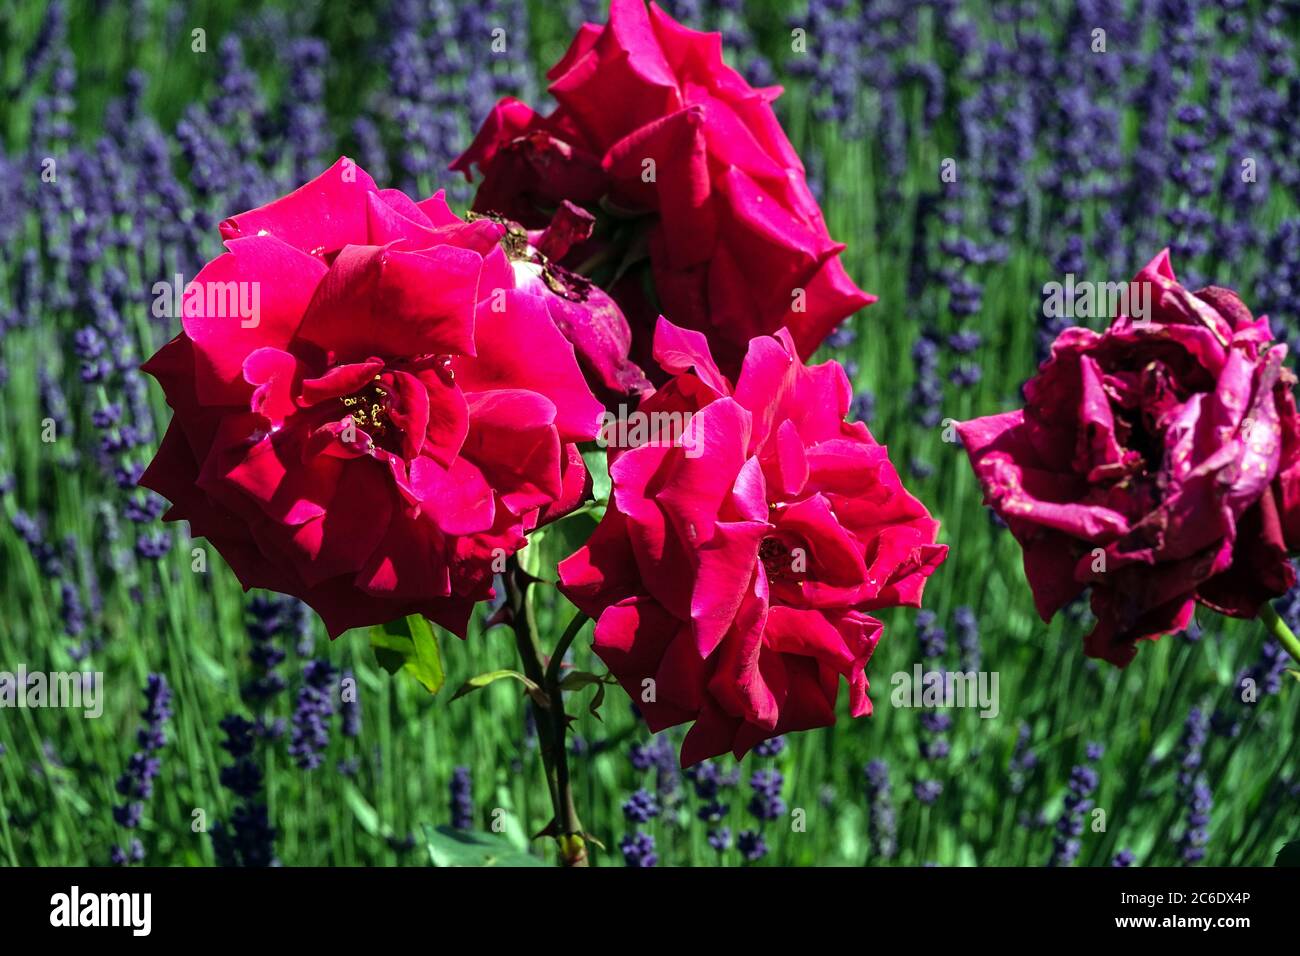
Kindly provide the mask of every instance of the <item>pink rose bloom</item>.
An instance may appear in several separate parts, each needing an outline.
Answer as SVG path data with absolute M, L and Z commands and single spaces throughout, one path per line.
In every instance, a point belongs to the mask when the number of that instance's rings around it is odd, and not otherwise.
M 638 410 L 682 425 L 679 431 L 631 449 L 610 449 L 612 492 L 606 513 L 588 545 L 560 564 L 561 591 L 596 621 L 594 649 L 629 693 L 653 731 L 694 720 L 680 753 L 683 766 L 729 751 L 740 757 L 762 740 L 787 732 L 830 725 L 841 678 L 847 679 L 853 716 L 871 713 L 865 667 L 880 636 L 881 623 L 865 613 L 877 608 L 919 604 L 926 579 L 945 557 L 947 547 L 935 543 L 938 524 L 903 487 L 886 453 L 863 424 L 845 422 L 851 394 L 848 378 L 837 362 L 805 367 L 788 332 L 753 339 L 735 385 L 721 374 L 702 335 L 659 320 L 654 355 L 671 380 Z
M 245 587 L 265 587 L 297 596 L 318 610 L 331 634 L 420 612 L 462 636 L 474 602 L 492 596 L 493 561 L 524 546 L 526 532 L 577 504 L 588 480 L 574 443 L 595 438 L 602 410 L 585 384 L 572 348 L 552 323 L 543 293 L 521 291 L 502 243 L 505 227 L 487 220 L 465 223 L 450 212 L 440 193 L 418 204 L 396 190 L 379 190 L 366 173 L 344 158 L 319 177 L 271 204 L 227 219 L 219 227 L 228 251 L 202 268 L 187 296 L 182 331 L 144 366 L 161 383 L 175 416 L 141 483 L 173 501 L 168 520 L 186 520 L 226 558 Z M 251 318 L 230 313 L 229 291 L 255 292 L 259 308 Z
M 830 237 L 821 211 L 807 186 L 804 168 L 771 108 L 780 88 L 755 89 L 723 61 L 720 34 L 690 31 L 644 0 L 613 0 L 608 25 L 585 24 L 560 62 L 548 74 L 557 109 L 543 117 L 513 97 L 501 100 L 455 168 L 469 174 L 476 165 L 484 175 L 474 209 L 498 213 L 532 228 L 543 224 L 562 201 L 609 212 L 611 225 L 625 224 L 622 236 L 603 236 L 603 247 L 583 246 L 576 262 L 594 254 L 632 265 L 648 256 L 648 276 L 633 268 L 611 290 L 632 323 L 637 357 L 647 356 L 659 311 L 680 325 L 704 332 L 724 370 L 735 371 L 752 337 L 787 329 L 801 356 L 807 357 L 840 321 L 876 299 L 853 284 L 838 258 L 844 247 Z
M 1151 314 L 1142 321 L 1120 314 L 1103 333 L 1070 327 L 1057 338 L 1050 357 L 1024 388 L 1025 408 L 964 423 L 958 429 L 986 497 L 1024 549 L 1024 565 L 1038 612 L 1045 621 L 1089 587 L 1096 625 L 1084 643 L 1087 654 L 1125 667 L 1137 653 L 1136 642 L 1188 627 L 1197 602 L 1232 617 L 1255 617 L 1262 603 L 1287 592 L 1296 582 L 1287 554 L 1300 543 L 1300 431 L 1284 345 L 1274 345 L 1266 318 L 1254 318 L 1234 291 L 1213 287 L 1190 293 L 1176 281 L 1166 249 L 1139 272 L 1134 283 L 1150 285 Z

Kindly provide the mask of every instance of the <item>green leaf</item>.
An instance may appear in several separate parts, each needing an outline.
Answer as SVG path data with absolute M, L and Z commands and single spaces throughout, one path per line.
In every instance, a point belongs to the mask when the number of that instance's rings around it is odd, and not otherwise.
M 560 689 L 570 691 L 576 691 L 588 686 L 596 685 L 596 691 L 588 707 L 590 714 L 603 722 L 598 710 L 604 701 L 606 684 L 614 682 L 613 678 L 608 674 L 600 675 L 584 671 L 570 671 L 560 682 Z
M 343 791 L 344 800 L 352 811 L 362 829 L 368 834 L 375 836 L 388 836 L 388 828 L 382 825 L 378 812 L 374 808 L 351 782 L 346 782 Z
M 470 678 L 458 689 L 451 699 L 456 700 L 472 692 L 483 688 L 499 680 L 508 678 L 517 680 L 522 683 L 528 693 L 541 703 L 545 702 L 546 696 L 539 686 L 532 680 L 520 672 L 508 669 L 501 669 L 480 674 Z
M 372 627 L 370 633 L 370 642 L 380 666 L 391 674 L 404 671 L 413 677 L 431 694 L 436 694 L 446 681 L 436 635 L 430 623 L 422 615 L 411 615 L 382 626 Z
M 608 469 L 608 463 L 607 450 L 597 445 L 585 445 L 581 453 L 588 472 L 592 476 L 593 488 L 593 497 L 596 502 L 604 502 L 608 500 L 612 485 Z
M 1278 853 L 1274 865 L 1280 867 L 1300 867 L 1300 840 L 1290 842 L 1284 845 Z
M 463 831 L 444 826 L 434 827 L 425 823 L 424 832 L 431 863 L 433 867 L 546 866 L 545 862 L 539 858 L 518 849 L 499 835 L 477 831 Z
M 527 546 L 518 553 L 520 563 L 524 570 L 540 580 L 553 584 L 557 578 L 556 567 L 560 561 L 574 553 L 588 541 L 599 520 L 599 514 L 595 512 L 595 506 L 589 505 L 529 534 Z
M 603 723 L 603 718 L 599 712 L 599 708 L 603 705 L 605 694 L 605 688 L 603 683 L 598 685 L 596 691 L 589 705 L 589 713 L 598 720 Z
M 585 671 L 571 671 L 564 676 L 559 685 L 562 689 L 575 691 L 587 686 L 605 683 L 606 677 Z

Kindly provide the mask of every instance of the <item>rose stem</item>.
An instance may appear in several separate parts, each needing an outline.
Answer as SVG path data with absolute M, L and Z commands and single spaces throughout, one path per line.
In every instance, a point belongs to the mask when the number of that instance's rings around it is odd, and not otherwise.
M 585 613 L 578 612 L 567 627 L 550 659 L 545 675 L 547 685 L 555 684 L 558 688 L 559 676 L 563 659 L 576 636 L 589 619 Z
M 586 843 L 574 803 L 565 742 L 567 728 L 558 676 L 558 662 L 585 620 L 581 615 L 566 631 L 548 669 L 543 668 L 541 651 L 537 640 L 527 593 L 534 580 L 513 561 L 505 574 L 506 595 L 517 647 L 526 676 L 542 689 L 547 703 L 541 704 L 535 697 L 531 702 L 539 723 L 540 747 L 554 814 L 551 830 L 558 844 L 560 865 L 584 867 L 589 865 Z
M 1266 601 L 1262 604 L 1259 616 L 1274 637 L 1294 660 L 1300 663 L 1300 641 L 1270 603 Z

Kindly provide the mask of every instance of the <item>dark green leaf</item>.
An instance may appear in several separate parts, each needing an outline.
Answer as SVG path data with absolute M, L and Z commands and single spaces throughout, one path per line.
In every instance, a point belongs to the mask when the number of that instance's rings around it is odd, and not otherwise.
M 567 691 L 575 691 L 593 684 L 601 684 L 605 682 L 606 678 L 600 675 L 584 671 L 569 671 L 560 682 L 560 687 Z
M 599 720 L 603 721 L 598 711 L 599 707 L 603 704 L 605 693 L 604 685 L 613 682 L 613 678 L 609 674 L 599 675 L 584 671 L 570 671 L 560 682 L 560 689 L 568 691 L 576 691 L 588 686 L 595 685 L 596 691 L 589 705 L 589 712 Z
M 1280 867 L 1300 867 L 1300 840 L 1296 840 L 1285 844 L 1278 853 L 1274 865 Z
M 592 716 L 603 723 L 603 716 L 598 712 L 604 701 L 605 693 L 604 683 L 598 685 L 595 693 L 589 705 L 589 711 Z
M 385 625 L 371 628 L 370 642 L 379 664 L 392 675 L 404 670 L 417 680 L 430 694 L 436 694 L 444 684 L 445 677 L 436 636 L 429 622 L 420 615 L 412 615 Z

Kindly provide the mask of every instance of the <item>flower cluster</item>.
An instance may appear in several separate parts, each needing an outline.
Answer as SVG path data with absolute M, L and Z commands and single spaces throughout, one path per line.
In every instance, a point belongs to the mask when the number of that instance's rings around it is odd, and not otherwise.
M 722 62 L 719 35 L 693 32 L 642 0 L 614 0 L 608 26 L 585 25 L 551 76 L 558 109 L 542 118 L 514 98 L 501 101 L 455 169 L 485 173 L 467 220 L 453 214 L 442 192 L 420 202 L 378 185 L 348 157 L 288 195 L 218 223 L 225 250 L 176 295 L 183 330 L 146 363 L 176 414 L 141 483 L 172 501 L 167 520 L 184 519 L 223 554 L 243 584 L 291 594 L 319 612 L 330 634 L 420 613 L 463 637 L 475 603 L 494 597 L 493 580 L 535 529 L 572 511 L 592 489 L 577 443 L 596 438 L 604 401 L 639 399 L 638 412 L 696 414 L 691 450 L 649 444 L 614 463 L 615 500 L 591 544 L 564 564 L 564 592 L 602 618 L 595 643 L 655 728 L 698 718 L 683 748 L 685 764 L 794 730 L 832 724 L 840 677 L 848 679 L 853 715 L 869 712 L 864 669 L 882 628 L 866 611 L 919 601 L 924 580 L 943 559 L 936 523 L 908 492 L 865 425 L 845 423 L 853 397 L 842 366 L 802 364 L 827 334 L 871 298 L 848 280 L 797 157 L 770 107 L 776 91 L 755 88 Z M 324 51 L 307 41 L 294 47 L 294 165 L 300 172 L 314 161 Z M 316 767 L 328 735 L 330 665 L 312 662 L 299 697 L 289 752 L 302 768 Z M 223 194 L 221 165 L 204 152 L 198 116 L 183 123 L 185 149 L 208 196 Z M 256 652 L 265 696 L 284 688 L 274 670 L 283 654 L 264 640 Z M 630 355 L 657 360 L 657 392 Z M 632 685 L 650 675 L 662 684 L 648 700 Z M 222 48 L 236 81 L 242 69 L 239 48 Z M 403 46 L 403 71 L 422 68 Z

